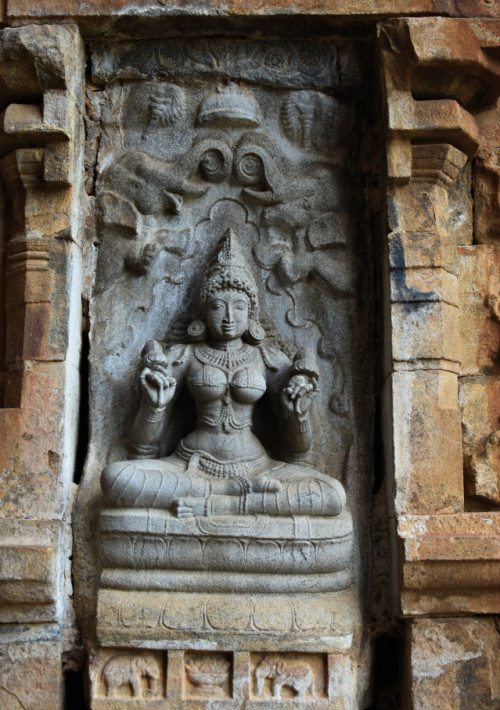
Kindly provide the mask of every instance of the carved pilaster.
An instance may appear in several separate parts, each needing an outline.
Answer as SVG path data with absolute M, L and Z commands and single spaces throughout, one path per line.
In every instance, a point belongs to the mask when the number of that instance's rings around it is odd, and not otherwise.
M 49 239 L 36 231 L 26 229 L 41 197 L 40 190 L 43 180 L 43 167 L 44 149 L 20 149 L 0 160 L 0 169 L 10 200 L 11 227 L 13 235 L 7 245 L 7 257 L 5 271 L 5 326 L 6 334 L 5 363 L 9 373 L 7 377 L 4 406 L 9 407 L 20 406 L 23 365 L 23 361 L 30 359 L 40 360 L 47 359 L 50 321 L 50 305 L 52 286 L 52 274 L 49 268 L 50 248 Z
M 5 393 L 0 403 L 0 474 L 2 493 L 0 525 L 0 594 L 2 601 L 3 642 L 9 643 L 8 659 L 2 653 L 2 699 L 23 698 L 24 688 L 40 687 L 39 707 L 59 707 L 61 700 L 61 626 L 65 608 L 63 536 L 67 537 L 68 496 L 76 447 L 79 339 L 79 283 L 78 219 L 81 195 L 79 170 L 82 150 L 81 103 L 84 64 L 80 36 L 75 27 L 44 25 L 1 30 L 0 37 L 0 85 L 4 110 L 0 116 L 0 169 L 5 206 L 2 217 L 0 269 L 4 288 L 1 295 L 2 364 Z M 27 638 L 31 640 L 27 650 L 23 643 Z
M 449 609 L 476 610 L 469 583 L 455 569 L 456 553 L 446 552 L 434 533 L 442 517 L 468 536 L 473 534 L 468 516 L 464 513 L 464 484 L 461 419 L 458 396 L 461 353 L 459 266 L 456 239 L 452 228 L 449 194 L 467 162 L 476 152 L 481 137 L 474 112 L 491 102 L 499 92 L 499 71 L 489 51 L 499 33 L 497 22 L 423 19 L 398 20 L 381 25 L 379 34 L 386 104 L 387 171 L 388 183 L 388 290 L 390 306 L 386 364 L 388 381 L 387 401 L 391 414 L 392 441 L 386 442 L 393 455 L 391 504 L 396 512 L 401 570 L 395 573 L 402 580 L 397 605 L 405 613 L 446 613 Z M 433 560 L 449 560 L 448 575 L 460 590 L 454 603 L 443 602 L 447 580 L 433 576 Z M 408 525 L 417 524 L 423 514 L 434 522 L 422 527 L 426 554 L 419 554 L 409 549 Z M 489 569 L 491 554 L 477 549 L 476 553 Z

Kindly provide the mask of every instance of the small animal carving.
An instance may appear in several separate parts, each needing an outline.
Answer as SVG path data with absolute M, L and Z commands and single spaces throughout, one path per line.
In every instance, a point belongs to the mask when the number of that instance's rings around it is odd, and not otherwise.
M 184 196 L 200 196 L 208 190 L 208 185 L 196 178 L 197 171 L 208 183 L 220 182 L 230 174 L 232 163 L 232 154 L 224 136 L 221 140 L 218 133 L 194 141 L 190 149 L 174 163 L 169 163 L 157 157 L 138 151 L 130 151 L 125 153 L 111 164 L 104 172 L 100 181 L 102 194 L 99 212 L 101 223 L 108 226 L 115 224 L 135 232 L 138 212 L 143 215 L 181 214 Z M 125 210 L 125 217 L 120 213 Z
M 227 135 L 220 139 L 220 132 L 211 132 L 209 137 L 205 136 L 194 141 L 190 149 L 175 163 L 168 163 L 161 159 L 139 151 L 129 151 L 113 162 L 104 172 L 100 180 L 98 210 L 98 227 L 102 235 L 96 286 L 96 292 L 104 291 L 121 275 L 124 265 L 137 274 L 146 274 L 157 253 L 164 248 L 169 252 L 168 244 L 149 244 L 143 233 L 143 217 L 151 215 L 165 219 L 167 215 L 179 215 L 182 211 L 184 197 L 198 197 L 207 192 L 211 183 L 219 182 L 228 177 L 232 168 L 232 152 L 226 141 Z M 178 236 L 184 241 L 182 236 L 187 230 L 161 230 Z M 121 246 L 117 240 L 123 239 Z
M 108 698 L 114 696 L 121 686 L 128 685 L 132 688 L 133 697 L 153 697 L 158 695 L 159 691 L 159 681 L 161 673 L 157 658 L 153 654 L 129 655 L 124 654 L 111 657 L 103 668 L 103 679 L 106 685 L 107 693 Z M 148 679 L 148 689 L 143 691 L 141 681 L 144 676 Z
M 263 694 L 264 683 L 267 677 L 272 680 L 272 694 L 273 698 L 280 698 L 283 686 L 291 687 L 295 692 L 297 697 L 304 698 L 309 690 L 312 697 L 315 695 L 313 670 L 308 665 L 299 661 L 290 660 L 286 661 L 278 657 L 270 656 L 264 656 L 255 669 L 256 683 L 256 695 L 259 696 Z

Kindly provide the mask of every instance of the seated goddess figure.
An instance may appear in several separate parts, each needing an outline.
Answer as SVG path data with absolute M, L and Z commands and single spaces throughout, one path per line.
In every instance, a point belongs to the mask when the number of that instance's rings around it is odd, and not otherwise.
M 107 504 L 122 507 L 160 508 L 172 511 L 179 517 L 219 515 L 267 514 L 273 516 L 307 515 L 318 516 L 340 515 L 345 505 L 345 492 L 339 481 L 306 465 L 273 460 L 252 430 L 254 404 L 269 390 L 279 403 L 287 452 L 291 455 L 308 452 L 312 442 L 309 410 L 317 389 L 318 371 L 313 357 L 301 349 L 292 362 L 282 351 L 265 344 L 265 333 L 258 320 L 258 289 L 250 269 L 244 259 L 234 234 L 229 229 L 221 239 L 201 281 L 196 303 L 197 314 L 187 331 L 190 342 L 174 345 L 165 350 L 153 340 L 144 347 L 140 373 L 142 400 L 132 431 L 131 449 L 136 459 L 109 464 L 102 473 L 101 484 Z M 179 393 L 185 384 L 194 401 L 196 410 L 196 425 L 169 457 L 157 458 L 166 407 Z

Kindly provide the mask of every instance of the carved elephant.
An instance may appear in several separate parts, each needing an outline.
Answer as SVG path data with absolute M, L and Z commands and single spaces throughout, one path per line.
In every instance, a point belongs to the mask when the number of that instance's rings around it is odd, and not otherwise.
M 345 184 L 341 175 L 328 167 L 321 165 L 314 168 L 309 177 L 299 182 L 299 186 L 282 185 L 276 190 L 272 204 L 263 211 L 263 222 L 267 225 L 280 224 L 287 229 L 293 231 L 304 229 L 309 229 L 319 220 L 333 212 L 339 212 L 345 202 Z M 333 243 L 346 243 L 341 234 L 335 235 L 331 234 L 329 240 Z M 324 236 L 318 245 L 322 245 L 325 238 Z
M 98 212 L 98 223 L 101 236 L 100 254 L 96 290 L 103 291 L 118 278 L 124 267 L 138 274 L 147 273 L 150 265 L 162 248 L 161 244 L 145 241 L 141 226 L 142 215 L 176 215 L 181 212 L 184 198 L 200 196 L 208 190 L 211 183 L 217 183 L 229 176 L 232 168 L 232 154 L 226 135 L 210 130 L 193 142 L 189 150 L 173 164 L 142 152 L 132 151 L 125 153 L 110 165 L 100 178 Z M 116 239 L 122 240 L 119 247 Z
M 103 679 L 106 685 L 107 693 L 107 697 L 112 697 L 121 686 L 128 685 L 132 688 L 133 697 L 143 697 L 156 696 L 160 690 L 159 683 L 161 672 L 158 660 L 153 654 L 128 655 L 124 654 L 115 656 L 109 659 L 103 669 Z M 141 681 L 144 676 L 148 679 L 149 688 L 143 693 Z
M 208 183 L 219 182 L 230 174 L 232 163 L 232 153 L 226 142 L 227 138 L 215 132 L 209 132 L 201 138 L 195 141 L 189 150 L 174 164 L 141 152 L 131 151 L 124 154 L 107 168 L 101 179 L 101 183 L 104 196 L 111 195 L 119 201 L 119 208 L 123 208 L 126 203 L 130 206 L 124 223 L 112 199 L 104 197 L 101 206 L 101 218 L 105 224 L 117 224 L 135 229 L 134 210 L 144 215 L 163 213 L 178 214 L 182 208 L 183 197 L 187 195 L 198 196 L 206 192 L 209 186 L 205 183 L 191 180 L 199 170 L 202 179 Z
M 271 656 L 265 656 L 258 664 L 255 670 L 256 684 L 256 696 L 262 695 L 265 680 L 269 677 L 272 681 L 272 694 L 273 698 L 280 698 L 283 686 L 291 687 L 299 698 L 304 698 L 309 690 L 313 698 L 315 693 L 314 684 L 314 677 L 313 672 L 309 665 L 300 662 L 291 660 L 287 661 Z
M 264 208 L 262 215 L 262 223 L 268 227 L 278 226 L 287 233 L 293 234 L 293 247 L 280 241 L 274 244 L 261 243 L 253 249 L 258 262 L 265 268 L 273 268 L 281 284 L 286 288 L 299 281 L 305 281 L 310 277 L 336 295 L 351 295 L 353 290 L 353 274 L 348 253 L 344 248 L 347 244 L 346 227 L 343 216 L 340 212 L 341 198 L 344 189 L 340 177 L 327 168 L 321 166 L 316 168 L 311 177 L 303 183 L 301 192 L 297 194 L 291 189 L 282 194 L 278 189 L 273 204 Z

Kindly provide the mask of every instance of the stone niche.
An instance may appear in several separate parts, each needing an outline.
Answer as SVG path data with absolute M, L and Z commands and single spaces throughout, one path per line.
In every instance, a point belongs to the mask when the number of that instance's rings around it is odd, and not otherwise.
M 372 457 L 373 328 L 371 237 L 366 203 L 366 155 L 375 151 L 370 141 L 374 121 L 366 69 L 372 64 L 371 45 L 363 40 L 344 38 L 332 41 L 189 39 L 96 43 L 90 47 L 91 83 L 88 93 L 87 190 L 94 191 L 94 166 L 97 241 L 95 278 L 90 302 L 90 446 L 75 511 L 75 572 L 77 607 L 85 639 L 91 650 L 89 664 L 91 708 L 290 707 L 353 708 L 363 705 L 369 664 L 362 623 L 368 571 Z M 284 441 L 267 394 L 254 404 L 252 431 L 279 470 L 295 471 L 302 483 L 310 476 L 310 508 L 296 502 L 285 476 L 280 494 L 267 479 L 257 494 L 231 461 L 227 465 L 195 453 L 185 465 L 189 475 L 216 477 L 231 464 L 230 480 L 241 481 L 239 514 L 207 506 L 201 511 L 183 498 L 170 507 L 138 493 L 131 504 L 115 471 L 139 469 L 147 481 L 151 471 L 165 470 L 201 417 L 194 412 L 202 396 L 190 384 L 167 409 L 157 446 L 146 446 L 133 423 L 141 404 L 139 373 L 150 363 L 181 368 L 182 358 L 197 358 L 211 373 L 204 382 L 215 387 L 213 353 L 204 360 L 202 326 L 195 317 L 199 288 L 208 264 L 221 259 L 221 240 L 254 279 L 259 311 L 252 324 L 266 373 L 278 372 L 285 361 L 289 372 L 308 384 L 298 397 L 313 401 L 301 451 Z M 315 485 L 336 479 L 348 502 L 335 511 L 314 506 Z M 274 513 L 268 501 L 287 492 L 290 507 Z M 220 416 L 237 430 L 230 403 Z M 104 496 L 99 483 L 104 469 L 112 477 Z M 256 372 L 249 366 L 245 372 L 247 392 Z M 236 376 L 229 365 L 229 399 Z M 263 504 L 247 505 L 252 494 Z M 234 461 L 242 462 L 244 445 Z

